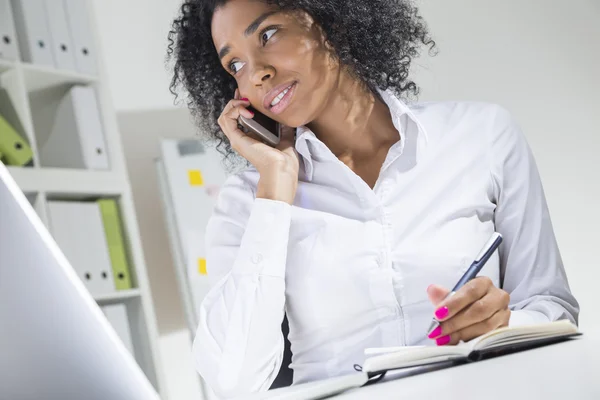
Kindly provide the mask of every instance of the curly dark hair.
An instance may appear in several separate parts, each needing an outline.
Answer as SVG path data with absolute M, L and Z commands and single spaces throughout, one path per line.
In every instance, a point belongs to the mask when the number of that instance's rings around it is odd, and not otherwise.
M 264 0 L 266 4 L 274 5 L 285 11 L 304 10 L 322 27 L 328 42 L 333 48 L 339 61 L 375 94 L 377 88 L 384 90 L 390 89 L 400 98 L 416 97 L 419 92 L 417 85 L 408 79 L 411 61 L 420 54 L 421 44 L 430 46 L 430 55 L 437 45 L 429 36 L 427 25 L 419 14 L 417 7 L 409 0 Z M 211 21 L 216 8 L 225 4 L 228 0 L 190 0 L 183 3 L 168 35 L 167 62 L 174 60 L 173 73 L 170 90 L 177 101 L 180 87 L 185 92 L 186 102 L 204 137 L 214 143 L 227 160 L 232 154 L 231 145 L 216 121 L 237 87 L 235 79 L 222 67 L 211 37 Z

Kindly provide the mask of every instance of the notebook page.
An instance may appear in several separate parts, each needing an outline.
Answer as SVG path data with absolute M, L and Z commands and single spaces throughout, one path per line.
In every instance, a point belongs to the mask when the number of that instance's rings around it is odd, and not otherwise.
M 415 349 L 421 349 L 427 346 L 395 346 L 393 347 L 382 347 L 366 348 L 364 351 L 364 355 L 368 357 L 377 355 L 386 354 L 403 351 L 411 351 Z
M 485 349 L 489 349 L 497 347 L 530 341 L 542 339 L 570 335 L 574 332 L 566 332 L 564 333 L 552 333 L 536 334 L 524 335 L 516 337 L 508 337 L 503 339 L 499 341 L 495 341 L 489 344 L 486 344 Z
M 454 346 L 425 346 L 417 348 L 411 348 L 399 351 L 370 357 L 365 360 L 362 371 L 371 372 L 422 365 L 437 362 L 464 358 L 471 352 L 471 347 L 464 343 Z
M 474 349 L 483 349 L 502 344 L 517 343 L 523 341 L 556 336 L 573 333 L 577 333 L 577 327 L 568 320 L 561 320 L 547 323 L 515 327 L 508 327 L 497 329 L 470 341 L 468 344 Z

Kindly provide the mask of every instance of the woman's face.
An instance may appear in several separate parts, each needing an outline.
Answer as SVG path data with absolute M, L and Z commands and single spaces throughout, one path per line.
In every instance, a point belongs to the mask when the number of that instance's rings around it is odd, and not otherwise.
M 255 109 L 277 121 L 293 127 L 304 125 L 315 119 L 327 103 L 328 98 L 338 79 L 338 65 L 325 45 L 320 29 L 306 13 L 278 13 L 276 9 L 258 0 L 231 0 L 215 11 L 212 22 L 212 35 L 216 50 L 221 59 L 222 66 L 236 79 L 241 97 L 247 97 Z

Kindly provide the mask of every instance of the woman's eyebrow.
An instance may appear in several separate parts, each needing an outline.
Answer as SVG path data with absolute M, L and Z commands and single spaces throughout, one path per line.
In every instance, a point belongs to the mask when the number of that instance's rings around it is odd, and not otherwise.
M 258 28 L 263 21 L 270 16 L 276 13 L 276 11 L 269 11 L 264 13 L 252 22 L 246 29 L 244 33 L 245 37 L 247 37 L 253 34 Z
M 263 21 L 278 11 L 269 11 L 264 13 L 257 18 L 248 26 L 244 32 L 244 36 L 247 37 L 251 35 L 256 31 Z M 221 59 L 227 55 L 230 51 L 230 45 L 224 45 L 219 52 L 219 59 Z

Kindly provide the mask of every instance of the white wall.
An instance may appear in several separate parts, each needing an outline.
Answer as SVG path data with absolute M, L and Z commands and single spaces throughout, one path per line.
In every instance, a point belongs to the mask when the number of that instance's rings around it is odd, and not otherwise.
M 597 0 L 548 1 L 544 0 L 506 0 L 501 2 L 474 0 L 420 0 L 423 12 L 441 51 L 434 59 L 423 58 L 416 64 L 414 77 L 423 89 L 421 100 L 481 100 L 499 103 L 512 111 L 527 135 L 540 169 L 556 233 L 573 291 L 582 304 L 581 325 L 583 329 L 599 327 L 600 321 L 594 318 L 595 286 L 600 280 L 600 270 L 593 252 L 599 238 L 600 217 L 592 202 L 600 197 L 600 181 L 594 172 L 600 170 L 598 160 L 600 113 L 600 83 L 596 71 L 600 71 L 600 6 Z M 163 136 L 182 137 L 194 133 L 184 110 L 174 109 L 172 97 L 168 91 L 169 77 L 164 68 L 166 36 L 179 0 L 94 0 L 103 40 L 103 46 L 115 107 L 121 112 L 120 121 L 141 231 L 159 323 L 170 399 L 200 398 L 194 377 L 181 375 L 181 360 L 189 361 L 186 328 L 176 289 L 175 277 L 160 208 L 152 159 L 158 155 L 157 141 Z
M 170 78 L 165 69 L 165 60 L 168 34 L 172 18 L 177 14 L 180 0 L 92 0 L 102 33 L 103 51 L 109 76 L 113 102 L 117 111 L 129 111 L 168 108 L 173 107 L 173 100 L 168 88 Z

